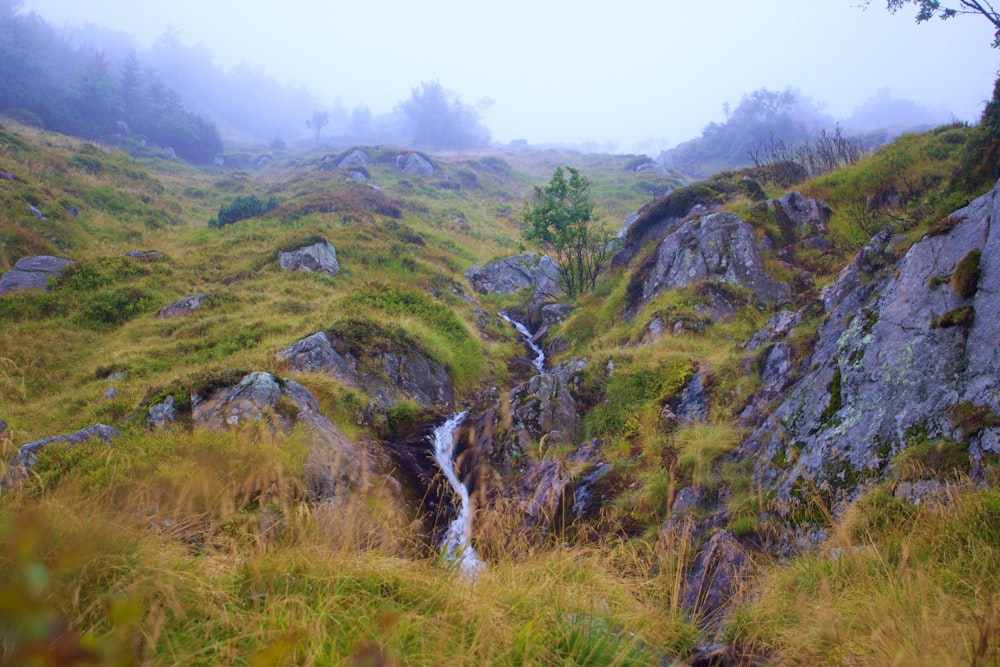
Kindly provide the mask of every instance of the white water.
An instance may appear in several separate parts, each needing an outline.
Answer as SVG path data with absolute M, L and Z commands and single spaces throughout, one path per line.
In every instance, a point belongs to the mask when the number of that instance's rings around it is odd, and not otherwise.
M 502 319 L 514 326 L 524 339 L 526 344 L 536 356 L 532 362 L 539 373 L 543 373 L 545 369 L 545 361 L 546 359 L 544 351 L 533 341 L 533 336 L 523 324 L 514 320 L 508 316 L 506 312 L 502 311 L 499 314 Z
M 472 527 L 472 511 L 469 492 L 465 484 L 460 481 L 455 470 L 454 462 L 455 432 L 465 419 L 467 412 L 462 412 L 452 416 L 433 430 L 434 457 L 454 492 L 459 496 L 461 503 L 458 515 L 450 524 L 441 545 L 445 561 L 450 564 L 457 562 L 463 574 L 468 578 L 474 578 L 483 566 L 470 542 Z

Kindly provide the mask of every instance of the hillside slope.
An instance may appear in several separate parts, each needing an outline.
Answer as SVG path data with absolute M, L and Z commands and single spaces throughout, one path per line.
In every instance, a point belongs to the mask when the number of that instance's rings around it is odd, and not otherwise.
M 997 258 L 993 192 L 940 216 L 962 193 L 940 194 L 970 131 L 956 126 L 901 140 L 852 168 L 785 190 L 754 170 L 725 174 L 696 185 L 641 169 L 642 159 L 547 152 L 430 156 L 400 148 L 360 146 L 329 156 L 272 155 L 245 172 L 147 161 L 3 121 L 0 270 L 8 287 L 36 254 L 64 257 L 42 289 L 0 291 L 0 436 L 5 464 L 0 498 L 2 655 L 29 664 L 122 663 L 244 664 L 492 663 L 669 664 L 725 639 L 725 661 L 813 663 L 882 655 L 891 635 L 847 599 L 845 571 L 881 569 L 848 582 L 910 628 L 939 625 L 961 640 L 949 655 L 926 648 L 945 663 L 997 659 L 996 459 L 1000 426 L 995 354 Z M 544 260 L 522 252 L 520 211 L 533 186 L 564 164 L 591 177 L 601 218 L 625 226 L 621 251 L 594 291 L 571 301 L 554 296 Z M 438 547 L 456 501 L 430 457 L 429 429 L 459 410 L 469 411 L 456 459 L 476 507 L 472 541 L 485 566 L 472 582 L 442 561 Z M 835 638 L 821 637 L 810 604 L 828 605 L 843 629 Z M 938 615 L 922 620 L 910 612 L 933 597 Z M 975 565 L 952 557 L 957 545 L 975 545 Z M 874 594 L 919 579 L 900 599 Z M 535 353 L 507 320 L 524 322 Z M 933 515 L 938 531 L 917 530 Z

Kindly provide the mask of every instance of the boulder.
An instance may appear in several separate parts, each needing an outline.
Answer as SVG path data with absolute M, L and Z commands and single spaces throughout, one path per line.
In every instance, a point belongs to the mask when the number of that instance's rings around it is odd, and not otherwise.
M 174 406 L 174 399 L 172 395 L 168 395 L 162 402 L 154 405 L 149 408 L 146 424 L 147 428 L 156 429 L 160 429 L 168 427 L 176 421 L 176 410 Z
M 29 469 L 36 463 L 41 452 L 50 445 L 60 443 L 71 445 L 78 445 L 96 439 L 108 445 L 121 435 L 117 430 L 103 424 L 97 424 L 70 434 L 59 435 L 35 441 L 22 445 L 13 459 L 9 463 L 0 480 L 0 488 L 15 488 L 27 478 Z
M 832 212 L 825 201 L 809 199 L 796 190 L 776 200 L 769 200 L 766 205 L 775 211 L 776 220 L 787 239 L 804 239 L 825 233 Z
M 75 263 L 69 260 L 52 256 L 35 256 L 23 258 L 14 264 L 14 269 L 0 276 L 0 294 L 18 290 L 31 289 L 47 290 L 46 284 L 49 278 L 56 277 L 68 266 Z
M 543 326 L 554 326 L 566 320 L 575 308 L 572 304 L 561 303 L 545 304 L 541 310 L 541 321 Z
M 558 281 L 558 268 L 554 261 L 547 257 L 529 253 L 506 257 L 483 265 L 478 264 L 466 271 L 465 276 L 475 290 L 483 294 L 510 293 L 533 286 L 536 300 L 553 296 L 561 291 Z
M 158 311 L 157 317 L 160 319 L 166 319 L 189 314 L 204 305 L 208 300 L 208 296 L 204 294 L 198 294 L 187 297 L 165 307 Z
M 338 168 L 344 168 L 354 166 L 358 166 L 367 167 L 369 164 L 369 156 L 367 152 L 359 148 L 355 148 L 339 160 L 337 164 Z
M 559 527 L 561 523 L 581 518 L 589 508 L 591 487 L 610 470 L 610 466 L 600 461 L 596 441 L 584 445 L 572 453 L 544 459 L 533 464 L 527 471 L 518 486 L 526 527 L 546 530 Z
M 339 264 L 337 260 L 335 247 L 328 242 L 323 241 L 288 252 L 279 252 L 278 257 L 281 268 L 287 270 L 300 270 L 308 272 L 319 272 L 334 276 L 339 270 Z
M 664 290 L 680 288 L 703 281 L 713 280 L 738 286 L 752 291 L 757 302 L 780 304 L 789 301 L 791 294 L 789 285 L 770 279 L 764 272 L 762 259 L 757 247 L 753 228 L 733 213 L 716 213 L 686 222 L 664 238 L 656 250 L 653 263 L 641 284 L 641 297 L 644 302 Z
M 695 422 L 704 421 L 707 416 L 709 405 L 709 394 L 707 390 L 708 378 L 708 373 L 706 369 L 701 369 L 695 373 L 671 403 L 672 410 L 678 422 L 685 425 Z
M 386 409 L 405 398 L 411 399 L 423 408 L 452 406 L 454 401 L 454 388 L 446 368 L 439 362 L 422 353 L 416 345 L 392 344 L 374 354 L 366 354 L 360 350 L 353 350 L 345 341 L 324 332 L 318 332 L 299 341 L 278 353 L 279 358 L 288 361 L 290 369 L 301 372 L 318 372 L 328 374 L 347 386 L 362 389 L 375 404 Z
M 409 175 L 433 175 L 434 168 L 430 161 L 418 153 L 414 152 L 399 154 L 396 159 L 396 167 L 400 170 Z
M 333 423 L 321 414 L 318 403 L 308 390 L 292 380 L 280 380 L 267 372 L 256 372 L 244 377 L 238 385 L 218 390 L 206 399 L 197 401 L 193 408 L 192 417 L 195 427 L 222 429 L 238 427 L 267 418 L 271 429 L 287 431 L 296 423 L 304 424 L 310 443 L 310 452 L 306 460 L 305 482 L 316 498 L 327 500 L 343 499 L 353 492 L 367 487 L 370 473 L 376 462 L 374 453 L 360 446 L 353 445 Z
M 878 234 L 820 296 L 827 316 L 818 331 L 811 357 L 802 364 L 803 372 L 765 413 L 769 417 L 757 426 L 743 446 L 757 462 L 757 479 L 778 491 L 779 511 L 789 513 L 804 502 L 804 486 L 835 509 L 856 496 L 865 483 L 886 478 L 892 457 L 919 437 L 928 438 L 955 437 L 968 444 L 973 478 L 981 474 L 976 463 L 985 452 L 1000 453 L 1000 433 L 995 416 L 1000 410 L 1000 349 L 995 345 L 1000 318 L 1000 230 L 990 222 L 1000 218 L 1000 200 L 995 189 L 949 217 L 940 232 L 915 243 L 897 263 L 888 233 Z M 769 379 L 780 382 L 786 371 L 777 346 L 768 353 Z

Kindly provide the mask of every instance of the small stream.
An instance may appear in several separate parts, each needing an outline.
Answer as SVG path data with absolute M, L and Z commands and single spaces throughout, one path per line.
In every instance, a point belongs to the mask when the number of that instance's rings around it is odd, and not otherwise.
M 460 509 L 458 515 L 450 524 L 440 546 L 445 561 L 449 564 L 458 563 L 463 575 L 473 580 L 483 566 L 471 542 L 473 510 L 468 489 L 459 478 L 454 466 L 455 432 L 467 417 L 467 412 L 462 412 L 451 416 L 442 424 L 435 428 L 432 435 L 435 459 L 443 472 L 455 494 L 460 498 Z
M 537 371 L 542 374 L 545 370 L 545 365 L 546 357 L 544 351 L 533 341 L 533 336 L 525 325 L 512 319 L 505 311 L 500 311 L 499 315 L 502 319 L 514 326 L 522 337 L 529 348 L 535 355 L 533 363 Z

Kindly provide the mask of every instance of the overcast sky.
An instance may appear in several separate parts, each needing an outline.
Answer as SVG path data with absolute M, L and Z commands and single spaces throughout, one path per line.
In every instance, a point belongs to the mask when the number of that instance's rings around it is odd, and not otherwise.
M 303 85 L 331 105 L 338 98 L 348 109 L 365 102 L 375 113 L 388 111 L 421 82 L 436 79 L 470 105 L 487 96 L 496 102 L 482 117 L 497 141 L 525 138 L 531 142 L 614 142 L 622 150 L 643 150 L 642 142 L 654 137 L 671 145 L 697 135 L 707 122 L 723 120 L 723 102 L 735 107 L 743 94 L 764 87 L 777 91 L 791 85 L 826 105 L 828 113 L 844 118 L 881 88 L 961 120 L 976 121 L 990 93 L 1000 60 L 1000 51 L 990 48 L 993 33 L 984 18 L 965 17 L 916 25 L 912 8 L 891 16 L 879 0 L 863 11 L 860 0 L 618 0 L 614 2 L 591 0 L 267 0 L 25 0 L 23 6 L 56 25 L 89 23 L 133 34 L 139 47 L 149 46 L 169 25 L 179 30 L 181 43 L 204 45 L 225 70 L 244 62 L 283 81 Z

